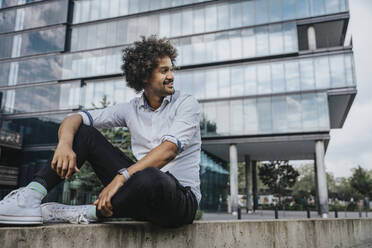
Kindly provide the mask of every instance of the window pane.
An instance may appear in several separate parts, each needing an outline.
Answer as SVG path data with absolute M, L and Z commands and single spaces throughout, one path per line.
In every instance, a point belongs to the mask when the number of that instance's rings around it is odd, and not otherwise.
M 165 13 L 162 13 L 160 16 L 160 29 L 159 27 L 160 33 L 160 37 L 170 37 L 170 15 Z
M 227 4 L 219 4 L 218 6 L 217 4 L 218 24 L 218 29 L 220 30 L 224 29 L 228 29 L 230 25 L 229 20 L 229 9 Z
M 307 59 L 305 60 L 301 60 L 300 63 L 301 81 L 301 89 L 304 90 L 315 89 L 314 76 L 313 64 L 312 59 Z
M 217 122 L 217 109 L 215 103 L 204 103 L 203 106 L 204 111 L 203 112 L 203 117 L 205 117 L 205 123 L 206 133 L 209 135 L 216 135 L 217 127 L 216 128 Z
M 283 41 L 282 25 L 281 24 L 277 24 L 275 25 L 271 25 L 269 26 L 270 34 L 270 54 L 278 54 L 283 53 L 284 48 Z
M 310 15 L 309 6 L 309 0 L 297 0 L 297 18 L 304 18 L 309 16 Z
M 204 16 L 205 16 L 204 12 L 204 8 L 194 8 L 193 11 L 193 32 L 196 33 L 201 33 L 205 32 L 205 23 Z
M 256 66 L 247 66 L 245 69 L 244 79 L 245 85 L 245 89 L 244 91 L 245 95 L 253 95 L 257 94 L 257 83 L 256 70 Z
M 270 21 L 272 22 L 276 22 L 282 20 L 281 5 L 281 1 L 275 0 L 269 0 L 270 16 Z
M 285 92 L 286 88 L 286 85 L 284 77 L 284 68 L 282 63 L 276 63 L 271 65 L 272 79 L 272 87 L 273 93 Z
M 240 27 L 242 26 L 242 15 L 241 2 L 234 2 L 229 4 L 230 8 L 230 26 L 231 28 Z
M 346 54 L 344 55 L 345 63 L 346 79 L 346 83 L 345 85 L 349 86 L 354 85 L 354 81 L 353 76 L 354 75 L 353 58 L 350 54 Z
M 242 44 L 241 31 L 239 30 L 235 30 L 237 31 L 230 31 L 229 34 L 230 41 L 231 47 L 231 59 L 237 59 L 241 58 L 242 54 L 243 54 L 242 49 Z
M 267 23 L 268 21 L 268 0 L 256 0 L 256 24 L 260 24 Z
M 192 10 L 186 10 L 182 11 L 182 34 L 184 35 L 188 35 L 193 33 L 192 26 L 193 19 L 192 14 Z
M 299 91 L 300 89 L 300 83 L 299 66 L 297 61 L 292 61 L 294 62 L 286 62 L 285 65 L 286 84 L 286 87 L 287 91 Z
M 191 37 L 185 37 L 180 41 L 182 48 L 182 54 L 181 56 L 182 60 L 182 64 L 185 65 L 192 64 L 193 62 L 193 56 L 192 48 Z
M 272 97 L 272 104 L 273 124 L 273 132 L 283 132 L 288 130 L 287 123 L 287 105 L 286 98 L 287 97 L 283 96 Z
M 250 28 L 252 29 L 246 29 L 242 30 L 243 48 L 243 54 L 244 58 L 256 57 L 256 39 L 254 31 L 254 29 Z
M 229 68 L 222 68 L 218 70 L 219 89 L 219 96 L 222 97 L 229 97 L 230 95 L 230 73 Z
M 332 87 L 341 87 L 345 85 L 345 69 L 344 65 L 343 56 L 330 56 L 329 59 L 330 59 L 331 73 L 332 83 Z
M 297 27 L 295 23 L 291 22 L 292 23 L 285 23 L 283 24 L 284 40 L 284 51 L 285 53 L 296 52 L 298 51 L 298 47 L 297 32 Z
M 330 128 L 330 123 L 328 109 L 328 102 L 327 95 L 324 93 L 318 93 L 316 96 L 316 104 L 318 112 L 318 129 L 321 130 L 329 130 Z
M 250 26 L 255 24 L 255 1 L 244 1 L 240 4 L 242 4 L 243 18 L 243 26 Z
M 256 99 L 245 99 L 244 102 L 244 125 L 245 129 L 244 129 L 246 134 L 254 134 L 258 133 L 258 115 L 257 110 Z
M 329 88 L 330 86 L 330 70 L 329 66 L 328 57 L 319 57 L 314 59 L 315 64 L 315 68 L 316 74 L 315 72 L 316 80 L 316 88 L 318 89 L 325 88 Z
M 340 12 L 340 6 L 339 4 L 340 0 L 327 0 L 326 2 L 325 0 L 326 8 L 326 12 L 327 14 Z
M 215 5 L 210 5 L 212 6 L 207 6 L 205 9 L 206 32 L 213 31 L 215 31 L 217 28 L 217 9 Z M 190 26 L 191 21 L 187 24 Z
M 207 70 L 206 73 L 206 77 L 205 81 L 206 85 L 206 98 L 217 98 L 218 96 L 218 86 L 217 71 L 212 69 L 213 70 Z
M 259 133 L 267 133 L 271 131 L 272 129 L 272 121 L 271 102 L 271 98 L 269 97 L 266 97 L 262 98 L 257 98 L 257 103 L 258 121 Z
M 314 103 L 315 99 L 314 98 L 315 94 L 303 94 L 302 97 L 301 106 L 302 104 L 302 115 L 303 125 L 303 129 L 307 131 L 310 130 L 317 130 L 318 128 L 318 123 L 317 108 L 314 107 Z
M 310 0 L 311 2 L 311 14 L 315 16 L 318 15 L 324 15 L 325 13 L 325 5 L 324 0 Z
M 265 64 L 261 65 L 258 65 L 257 68 L 257 75 L 258 89 L 258 93 L 260 94 L 264 94 L 271 93 L 271 89 L 270 66 L 269 64 Z
M 217 33 L 216 35 L 216 39 L 217 45 L 218 57 L 217 55 L 218 60 L 227 60 L 231 58 L 230 51 L 230 47 L 228 33 Z
M 229 126 L 230 120 L 230 115 L 227 113 L 230 113 L 229 105 L 228 102 L 223 102 L 218 102 L 216 103 L 217 111 L 217 116 L 216 120 L 217 124 L 217 134 L 222 135 L 228 135 L 230 132 L 230 124 Z
M 205 54 L 205 44 L 203 38 L 203 36 L 195 36 L 191 38 L 192 40 L 193 59 L 192 63 L 196 64 L 205 62 L 206 57 Z
M 267 26 L 261 26 L 263 27 L 259 27 L 255 28 L 256 40 L 257 44 L 256 42 L 257 48 L 256 47 L 257 55 L 258 56 L 264 56 L 269 54 L 269 39 L 268 30 Z
M 230 115 L 234 118 L 230 118 L 231 123 L 230 126 L 231 130 L 230 133 L 232 134 L 236 134 L 241 135 L 244 129 L 243 114 L 243 101 L 241 100 L 234 100 L 230 101 L 230 108 L 231 112 Z
M 180 12 L 176 12 L 171 14 L 171 36 L 180 36 L 181 34 L 181 29 L 182 31 L 181 24 L 181 14 Z
M 195 71 L 193 74 L 193 95 L 198 99 L 204 99 L 205 97 L 205 75 L 204 71 L 198 70 L 200 71 Z
M 288 113 L 287 117 L 288 129 L 294 132 L 298 131 L 302 131 L 302 115 L 301 100 L 301 96 L 299 95 L 288 95 L 290 96 L 286 96 L 287 104 L 287 109 Z
M 284 1 L 283 2 L 283 20 L 285 20 L 294 19 L 296 16 L 296 0 L 286 0 Z
M 244 68 L 235 66 L 233 67 L 231 67 L 231 96 L 239 96 L 243 95 L 244 83 Z
M 216 47 L 215 34 L 207 34 L 209 35 L 204 35 L 205 49 L 206 53 L 205 57 L 206 56 L 205 61 L 209 60 L 207 61 L 213 62 L 217 61 L 217 51 Z

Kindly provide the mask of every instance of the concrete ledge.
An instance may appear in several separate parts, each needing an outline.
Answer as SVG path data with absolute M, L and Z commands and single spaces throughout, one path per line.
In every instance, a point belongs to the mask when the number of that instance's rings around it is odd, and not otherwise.
M 259 247 L 301 247 L 306 248 L 315 247 L 319 248 L 372 247 L 372 219 L 312 219 L 310 220 L 269 220 L 235 221 L 197 221 L 190 225 L 175 229 L 163 229 L 144 222 L 109 222 L 100 224 L 80 225 L 65 224 L 24 227 L 0 227 L 0 247 L 6 248 L 11 247 L 54 247 L 58 248 L 69 247 L 102 247 L 106 248 L 113 247 L 134 247 L 138 248 L 147 247 L 175 248 L 180 247 L 248 247 L 252 248 Z

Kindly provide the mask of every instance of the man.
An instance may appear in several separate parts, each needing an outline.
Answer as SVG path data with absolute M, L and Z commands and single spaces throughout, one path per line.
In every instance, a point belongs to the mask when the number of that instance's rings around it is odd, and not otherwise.
M 167 227 L 175 227 L 192 222 L 201 197 L 200 190 L 199 168 L 201 139 L 199 123 L 200 119 L 200 108 L 196 99 L 190 95 L 175 91 L 173 83 L 174 79 L 173 68 L 177 52 L 169 41 L 152 36 L 134 43 L 134 47 L 124 48 L 122 69 L 128 85 L 137 92 L 143 91 L 142 96 L 134 98 L 128 103 L 122 103 L 103 109 L 84 111 L 68 115 L 61 124 L 58 133 L 59 141 L 50 166 L 44 168 L 36 174 L 33 181 L 26 187 L 13 191 L 0 202 L 0 223 L 19 224 L 36 224 L 44 222 L 63 222 L 88 223 L 104 217 L 129 217 L 139 220 L 143 220 Z M 97 175 L 105 187 L 93 205 L 69 206 L 56 203 L 47 203 L 40 206 L 41 201 L 47 192 L 64 179 L 69 179 L 73 173 L 78 172 L 85 160 L 89 161 Z M 119 127 L 128 127 L 131 134 L 132 151 L 138 160 L 135 164 L 122 152 L 106 140 L 101 133 L 94 128 Z

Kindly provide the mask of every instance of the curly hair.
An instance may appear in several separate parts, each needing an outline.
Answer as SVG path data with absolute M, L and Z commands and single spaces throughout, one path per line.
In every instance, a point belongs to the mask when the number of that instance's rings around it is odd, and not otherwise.
M 142 41 L 136 41 L 133 46 L 128 47 L 122 50 L 123 54 L 122 61 L 123 59 L 123 63 L 121 67 L 124 76 L 127 82 L 127 86 L 134 89 L 137 93 L 141 91 L 145 88 L 144 80 L 150 79 L 153 71 L 159 64 L 159 59 L 163 58 L 164 56 L 168 56 L 172 62 L 172 66 L 175 66 L 175 60 L 177 56 L 177 51 L 175 47 L 165 38 L 159 39 L 156 35 L 152 35 L 147 38 L 145 36 L 141 36 Z

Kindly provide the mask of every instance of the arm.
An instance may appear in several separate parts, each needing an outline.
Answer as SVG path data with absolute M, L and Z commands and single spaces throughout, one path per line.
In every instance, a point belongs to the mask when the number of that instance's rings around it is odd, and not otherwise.
M 140 160 L 136 163 L 130 166 L 128 169 L 129 174 L 131 175 L 148 167 L 154 167 L 159 169 L 175 158 L 177 154 L 177 146 L 173 143 L 168 141 L 164 141 L 158 146 L 153 149 L 148 153 Z M 124 185 L 125 181 L 125 176 L 118 174 L 114 178 L 109 185 L 108 184 L 100 194 L 98 198 L 94 203 L 99 211 L 101 211 L 103 215 L 107 217 L 112 216 L 113 212 L 112 211 L 111 199 L 118 189 Z
M 176 114 L 175 118 L 168 133 L 161 138 L 162 142 L 160 145 L 153 149 L 140 160 L 136 163 L 128 168 L 129 175 L 132 175 L 137 172 L 151 166 L 157 168 L 161 168 L 173 159 L 189 144 L 192 138 L 199 127 L 200 115 L 200 107 L 196 99 L 190 96 L 184 100 Z M 118 189 L 124 185 L 125 181 L 124 176 L 118 174 L 113 180 L 101 193 L 98 198 L 94 203 L 102 214 L 107 217 L 113 214 L 112 210 L 111 199 Z
M 72 114 L 74 115 L 67 116 L 62 122 L 59 128 L 58 133 L 58 139 L 59 141 L 51 163 L 51 167 L 57 172 L 57 174 L 63 178 L 69 178 L 74 171 L 79 172 L 76 163 L 76 155 L 73 151 L 72 148 L 74 136 L 82 122 L 82 117 L 77 114 Z

